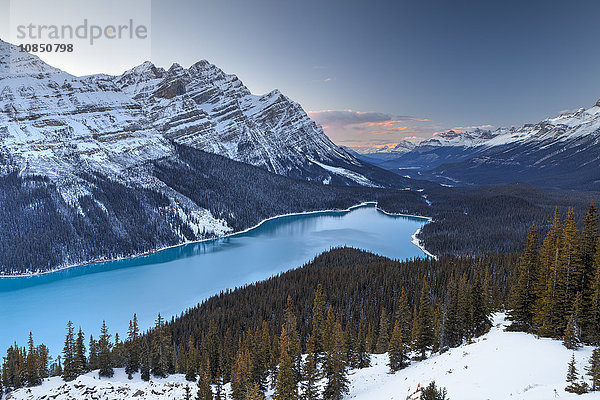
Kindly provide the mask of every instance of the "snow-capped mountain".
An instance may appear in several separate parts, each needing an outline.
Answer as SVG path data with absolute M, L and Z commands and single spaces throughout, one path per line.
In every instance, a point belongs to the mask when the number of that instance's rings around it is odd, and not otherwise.
M 357 170 L 364 169 L 367 175 L 374 173 L 371 168 L 331 142 L 318 125 L 308 117 L 300 105 L 276 90 L 261 96 L 253 95 L 236 76 L 227 74 L 206 61 L 201 61 L 186 69 L 176 64 L 165 70 L 147 62 L 118 76 L 96 75 L 81 77 L 72 76 L 46 64 L 40 59 L 5 42 L 0 42 L 1 61 L 0 104 L 4 112 L 0 121 L 2 142 L 17 164 L 28 167 L 32 173 L 63 174 L 55 169 L 68 170 L 73 168 L 73 161 L 90 163 L 106 172 L 116 173 L 137 164 L 167 156 L 172 153 L 171 142 L 185 145 L 264 168 L 278 174 L 322 182 L 380 185 Z
M 412 168 L 421 169 L 421 175 L 469 184 L 504 183 L 523 181 L 544 186 L 594 188 L 598 188 L 600 184 L 600 150 L 600 100 L 592 107 L 562 114 L 554 118 L 549 118 L 536 124 L 528 124 L 518 128 L 503 128 L 492 131 L 480 130 L 461 133 L 451 131 L 442 133 L 422 142 L 411 151 L 379 165 L 385 168 L 394 170 Z
M 276 90 L 262 96 L 252 95 L 235 75 L 228 75 L 204 60 L 186 69 L 176 64 L 166 70 L 147 62 L 118 76 L 96 75 L 77 77 L 46 64 L 38 57 L 0 40 L 0 206 L 6 211 L 0 220 L 0 273 L 30 273 L 100 259 L 127 256 L 189 241 L 219 236 L 254 225 L 262 218 L 316 208 L 322 188 L 289 178 L 336 185 L 409 188 L 411 184 L 407 179 L 359 160 L 331 142 L 299 105 Z M 332 192 L 324 197 L 323 207 L 344 203 Z M 239 179 L 255 179 L 250 184 Z

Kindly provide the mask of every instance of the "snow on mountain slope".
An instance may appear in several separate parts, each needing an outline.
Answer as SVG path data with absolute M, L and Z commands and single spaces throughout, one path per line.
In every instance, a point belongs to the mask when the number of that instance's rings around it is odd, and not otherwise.
M 351 398 L 358 400 L 417 399 L 418 396 L 408 397 L 416 391 L 419 385 L 423 386 L 434 380 L 438 386 L 446 387 L 449 399 L 472 400 L 504 400 L 508 399 L 531 400 L 546 400 L 556 398 L 569 398 L 600 399 L 600 392 L 579 396 L 565 392 L 567 365 L 572 353 L 558 341 L 549 339 L 538 339 L 529 334 L 503 331 L 506 323 L 504 314 L 495 314 L 494 326 L 489 333 L 478 339 L 473 343 L 452 349 L 443 354 L 434 356 L 424 361 L 415 363 L 394 374 L 388 374 L 387 355 L 375 356 L 373 366 L 367 369 L 355 371 L 351 376 Z M 579 372 L 584 372 L 583 367 L 587 365 L 592 348 L 586 347 L 575 352 Z
M 299 104 L 294 102 L 277 90 L 260 96 L 252 94 L 235 75 L 228 74 L 203 59 L 187 69 L 175 64 L 166 70 L 147 62 L 126 72 L 115 80 L 122 90 L 141 103 L 154 128 L 166 137 L 198 149 L 222 155 L 235 160 L 262 167 L 272 172 L 289 176 L 318 180 L 311 171 L 315 166 L 308 162 L 308 158 L 336 166 L 347 164 L 361 165 L 359 161 L 331 142 L 318 125 L 311 120 Z
M 522 400 L 575 399 L 600 399 L 600 392 L 590 393 L 580 396 L 565 392 L 567 364 L 573 353 L 556 340 L 540 339 L 530 334 L 503 331 L 507 324 L 504 314 L 500 313 L 494 316 L 494 326 L 491 331 L 471 344 L 452 349 L 441 355 L 435 355 L 424 361 L 414 363 L 408 367 L 393 374 L 389 373 L 387 354 L 373 356 L 371 367 L 360 370 L 353 370 L 349 372 L 350 392 L 345 398 L 360 400 L 393 400 L 418 399 L 418 389 L 432 381 L 441 387 L 446 387 L 449 399 L 462 400 L 498 400 L 517 399 Z M 141 399 L 162 399 L 183 398 L 185 386 L 189 386 L 193 393 L 197 391 L 196 383 L 186 382 L 183 375 L 173 375 L 164 379 L 154 379 L 150 382 L 142 382 L 137 374 L 130 382 L 122 369 L 117 369 L 114 378 L 99 380 L 95 371 L 66 384 L 61 378 L 52 378 L 45 380 L 42 386 L 17 390 L 11 394 L 11 400 L 34 400 L 53 397 L 57 400 L 96 398 L 111 400 L 123 400 L 135 397 Z M 592 350 L 589 346 L 575 352 L 578 370 L 583 373 Z M 267 399 L 272 399 L 272 391 L 269 391 Z

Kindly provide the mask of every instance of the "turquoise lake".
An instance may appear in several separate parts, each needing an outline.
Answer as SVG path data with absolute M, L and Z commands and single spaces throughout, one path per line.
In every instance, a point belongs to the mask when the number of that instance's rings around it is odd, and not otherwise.
M 72 320 L 76 328 L 81 326 L 86 335 L 86 345 L 90 332 L 97 338 L 102 319 L 106 321 L 112 335 L 116 332 L 124 339 L 132 313 L 137 313 L 140 325 L 144 330 L 153 325 L 158 312 L 169 319 L 219 291 L 265 279 L 275 274 L 301 266 L 322 252 L 338 246 L 349 246 L 364 249 L 395 259 L 403 259 L 426 256 L 411 240 L 411 235 L 428 221 L 422 218 L 388 215 L 376 209 L 374 205 L 365 205 L 346 211 L 325 212 L 281 217 L 270 220 L 247 232 L 220 239 L 179 246 L 148 255 L 122 260 L 79 266 L 40 276 L 0 279 L 0 348 L 2 352 L 16 340 L 20 346 L 26 345 L 29 330 L 33 333 L 35 342 L 46 344 L 54 356 L 62 350 L 67 320 Z

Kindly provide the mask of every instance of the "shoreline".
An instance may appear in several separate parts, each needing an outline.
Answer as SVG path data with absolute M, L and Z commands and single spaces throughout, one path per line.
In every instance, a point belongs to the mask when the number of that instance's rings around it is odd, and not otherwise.
M 241 231 L 228 233 L 222 236 L 191 241 L 163 247 L 142 253 L 109 259 L 99 260 L 76 264 L 63 266 L 58 268 L 46 271 L 25 274 L 7 275 L 0 274 L 0 280 L 5 279 L 31 278 L 60 272 L 69 269 L 97 264 L 148 256 L 164 251 L 178 247 L 237 236 L 242 235 L 258 228 L 269 221 L 286 217 L 328 213 L 334 212 L 337 213 L 348 213 L 354 209 L 366 206 L 373 205 L 376 210 L 390 216 L 400 216 L 424 219 L 431 223 L 432 218 L 418 215 L 395 213 L 391 213 L 379 208 L 377 201 L 367 201 L 356 204 L 345 209 L 333 209 L 319 210 L 282 214 L 267 218 L 252 226 Z M 437 259 L 437 256 L 433 255 L 424 248 L 415 236 L 422 230 L 419 227 L 416 232 L 411 236 L 412 242 L 428 256 Z

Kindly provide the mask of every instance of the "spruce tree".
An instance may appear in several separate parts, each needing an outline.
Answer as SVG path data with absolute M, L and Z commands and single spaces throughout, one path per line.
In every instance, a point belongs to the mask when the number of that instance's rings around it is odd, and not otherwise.
M 356 355 L 356 368 L 362 369 L 370 366 L 370 354 L 368 350 L 367 332 L 368 330 L 367 325 L 365 321 L 364 313 L 361 309 L 360 318 L 358 336 L 357 340 Z
M 319 397 L 318 382 L 319 378 L 319 374 L 317 362 L 317 356 L 314 347 L 314 340 L 312 336 L 310 336 L 307 343 L 307 354 L 303 369 L 302 380 L 303 378 L 302 387 L 302 391 L 301 400 L 317 400 Z
M 419 309 L 417 319 L 418 325 L 415 342 L 415 350 L 420 353 L 420 359 L 425 359 L 427 351 L 431 349 L 434 341 L 433 314 L 429 296 L 429 287 L 424 276 L 421 288 L 421 294 L 419 304 Z
M 322 354 L 324 350 L 323 345 L 326 316 L 327 311 L 324 290 L 322 285 L 318 284 L 315 291 L 312 312 L 312 334 L 314 342 L 314 349 L 317 354 Z
M 590 377 L 592 384 L 591 390 L 594 391 L 600 390 L 600 347 L 595 347 L 589 360 L 589 364 L 587 368 L 586 367 L 587 375 Z
M 165 325 L 160 313 L 158 315 L 152 335 L 151 358 L 152 374 L 157 377 L 165 377 L 168 375 L 172 361 L 171 359 L 172 355 L 171 338 L 168 329 Z
M 376 353 L 381 354 L 385 353 L 387 351 L 389 342 L 389 321 L 387 315 L 386 309 L 382 307 L 379 323 L 379 334 L 377 343 L 376 348 Z
M 252 368 L 251 363 L 251 357 L 248 349 L 240 347 L 233 363 L 231 373 L 231 392 L 234 400 L 245 400 L 249 391 L 251 382 L 251 372 Z
M 279 368 L 275 388 L 274 398 L 277 400 L 293 400 L 297 399 L 297 382 L 294 370 L 294 361 L 290 354 L 292 345 L 289 343 L 290 337 L 286 331 L 286 324 L 282 328 L 280 339 L 280 347 Z
M 88 366 L 89 370 L 94 370 L 99 369 L 98 358 L 98 347 L 97 342 L 98 341 L 94 340 L 93 335 L 90 335 L 89 346 L 89 351 Z
M 75 366 L 78 375 L 86 373 L 88 370 L 88 364 L 86 356 L 86 351 L 84 334 L 81 328 L 79 328 L 76 340 L 75 341 L 74 355 L 75 359 Z
M 41 376 L 39 368 L 39 362 L 37 349 L 35 348 L 32 334 L 30 331 L 29 335 L 27 356 L 26 359 L 26 381 L 28 386 L 36 386 L 41 384 Z
M 527 238 L 523 253 L 519 260 L 517 272 L 517 281 L 512 289 L 510 305 L 509 319 L 513 321 L 511 326 L 511 330 L 518 330 L 528 332 L 532 330 L 534 322 L 534 307 L 536 302 L 535 283 L 538 276 L 539 252 L 538 238 L 535 225 L 534 223 Z
M 265 396 L 264 395 L 261 391 L 258 383 L 255 383 L 250 389 L 246 398 L 248 400 L 264 400 Z
M 578 293 L 575 301 L 573 307 L 569 321 L 565 330 L 563 342 L 564 346 L 569 349 L 574 350 L 581 347 L 581 334 L 579 322 L 580 307 L 581 301 L 581 293 Z
M 62 376 L 65 381 L 72 381 L 78 376 L 78 372 L 76 364 L 75 355 L 75 343 L 73 323 L 70 321 L 68 321 L 67 326 L 67 333 L 65 338 L 65 342 L 62 353 L 63 355 Z
M 587 384 L 579 382 L 579 374 L 576 367 L 576 363 L 574 354 L 573 353 L 571 360 L 568 365 L 567 380 L 568 385 L 565 387 L 565 391 L 572 393 L 581 394 L 585 393 L 587 390 Z
M 595 342 L 596 332 L 594 326 L 596 312 L 593 308 L 595 289 L 595 259 L 598 248 L 598 240 L 600 239 L 598 221 L 598 213 L 592 201 L 584 219 L 580 242 L 580 252 L 579 259 L 581 263 L 582 271 L 580 289 L 583 295 L 583 305 L 580 318 L 583 340 L 587 342 Z
M 112 359 L 111 349 L 112 345 L 110 341 L 110 336 L 109 331 L 105 321 L 103 321 L 98 342 L 98 353 L 99 375 L 101 377 L 112 377 L 114 374 Z
M 210 364 L 208 358 L 207 358 L 200 372 L 198 380 L 198 387 L 197 400 L 213 400 L 213 393 L 211 385 L 211 373 Z
M 215 389 L 214 400 L 226 400 L 226 398 L 223 386 L 223 377 L 220 371 L 220 369 L 217 369 L 216 376 Z
M 145 381 L 150 381 L 151 358 L 150 351 L 147 337 L 143 337 L 141 345 L 140 362 L 140 367 L 141 379 Z
M 324 344 L 325 348 L 324 371 L 327 382 L 323 394 L 324 400 L 341 400 L 344 395 L 348 393 L 348 383 L 346 365 L 343 347 L 343 336 L 340 322 L 336 317 L 331 307 L 329 307 L 326 323 L 326 340 Z
M 471 314 L 472 326 L 472 335 L 476 337 L 480 336 L 487 332 L 492 325 L 490 317 L 490 311 L 486 307 L 486 297 L 483 288 L 483 284 L 480 269 L 476 273 L 475 279 L 472 285 L 471 292 L 471 302 L 472 310 Z
M 392 333 L 392 336 L 389 343 L 389 347 L 388 351 L 389 355 L 389 366 L 391 372 L 395 372 L 407 366 L 407 355 L 406 348 L 403 342 L 402 334 L 402 330 L 400 322 L 396 319 Z
M 445 388 L 438 389 L 434 381 L 432 381 L 428 386 L 422 389 L 420 397 L 420 400 L 447 400 L 447 392 Z
M 126 345 L 126 364 L 125 371 L 127 374 L 129 379 L 132 379 L 134 373 L 138 372 L 140 363 L 140 353 L 139 330 L 136 313 L 134 314 L 133 319 L 129 324 L 128 335 Z

